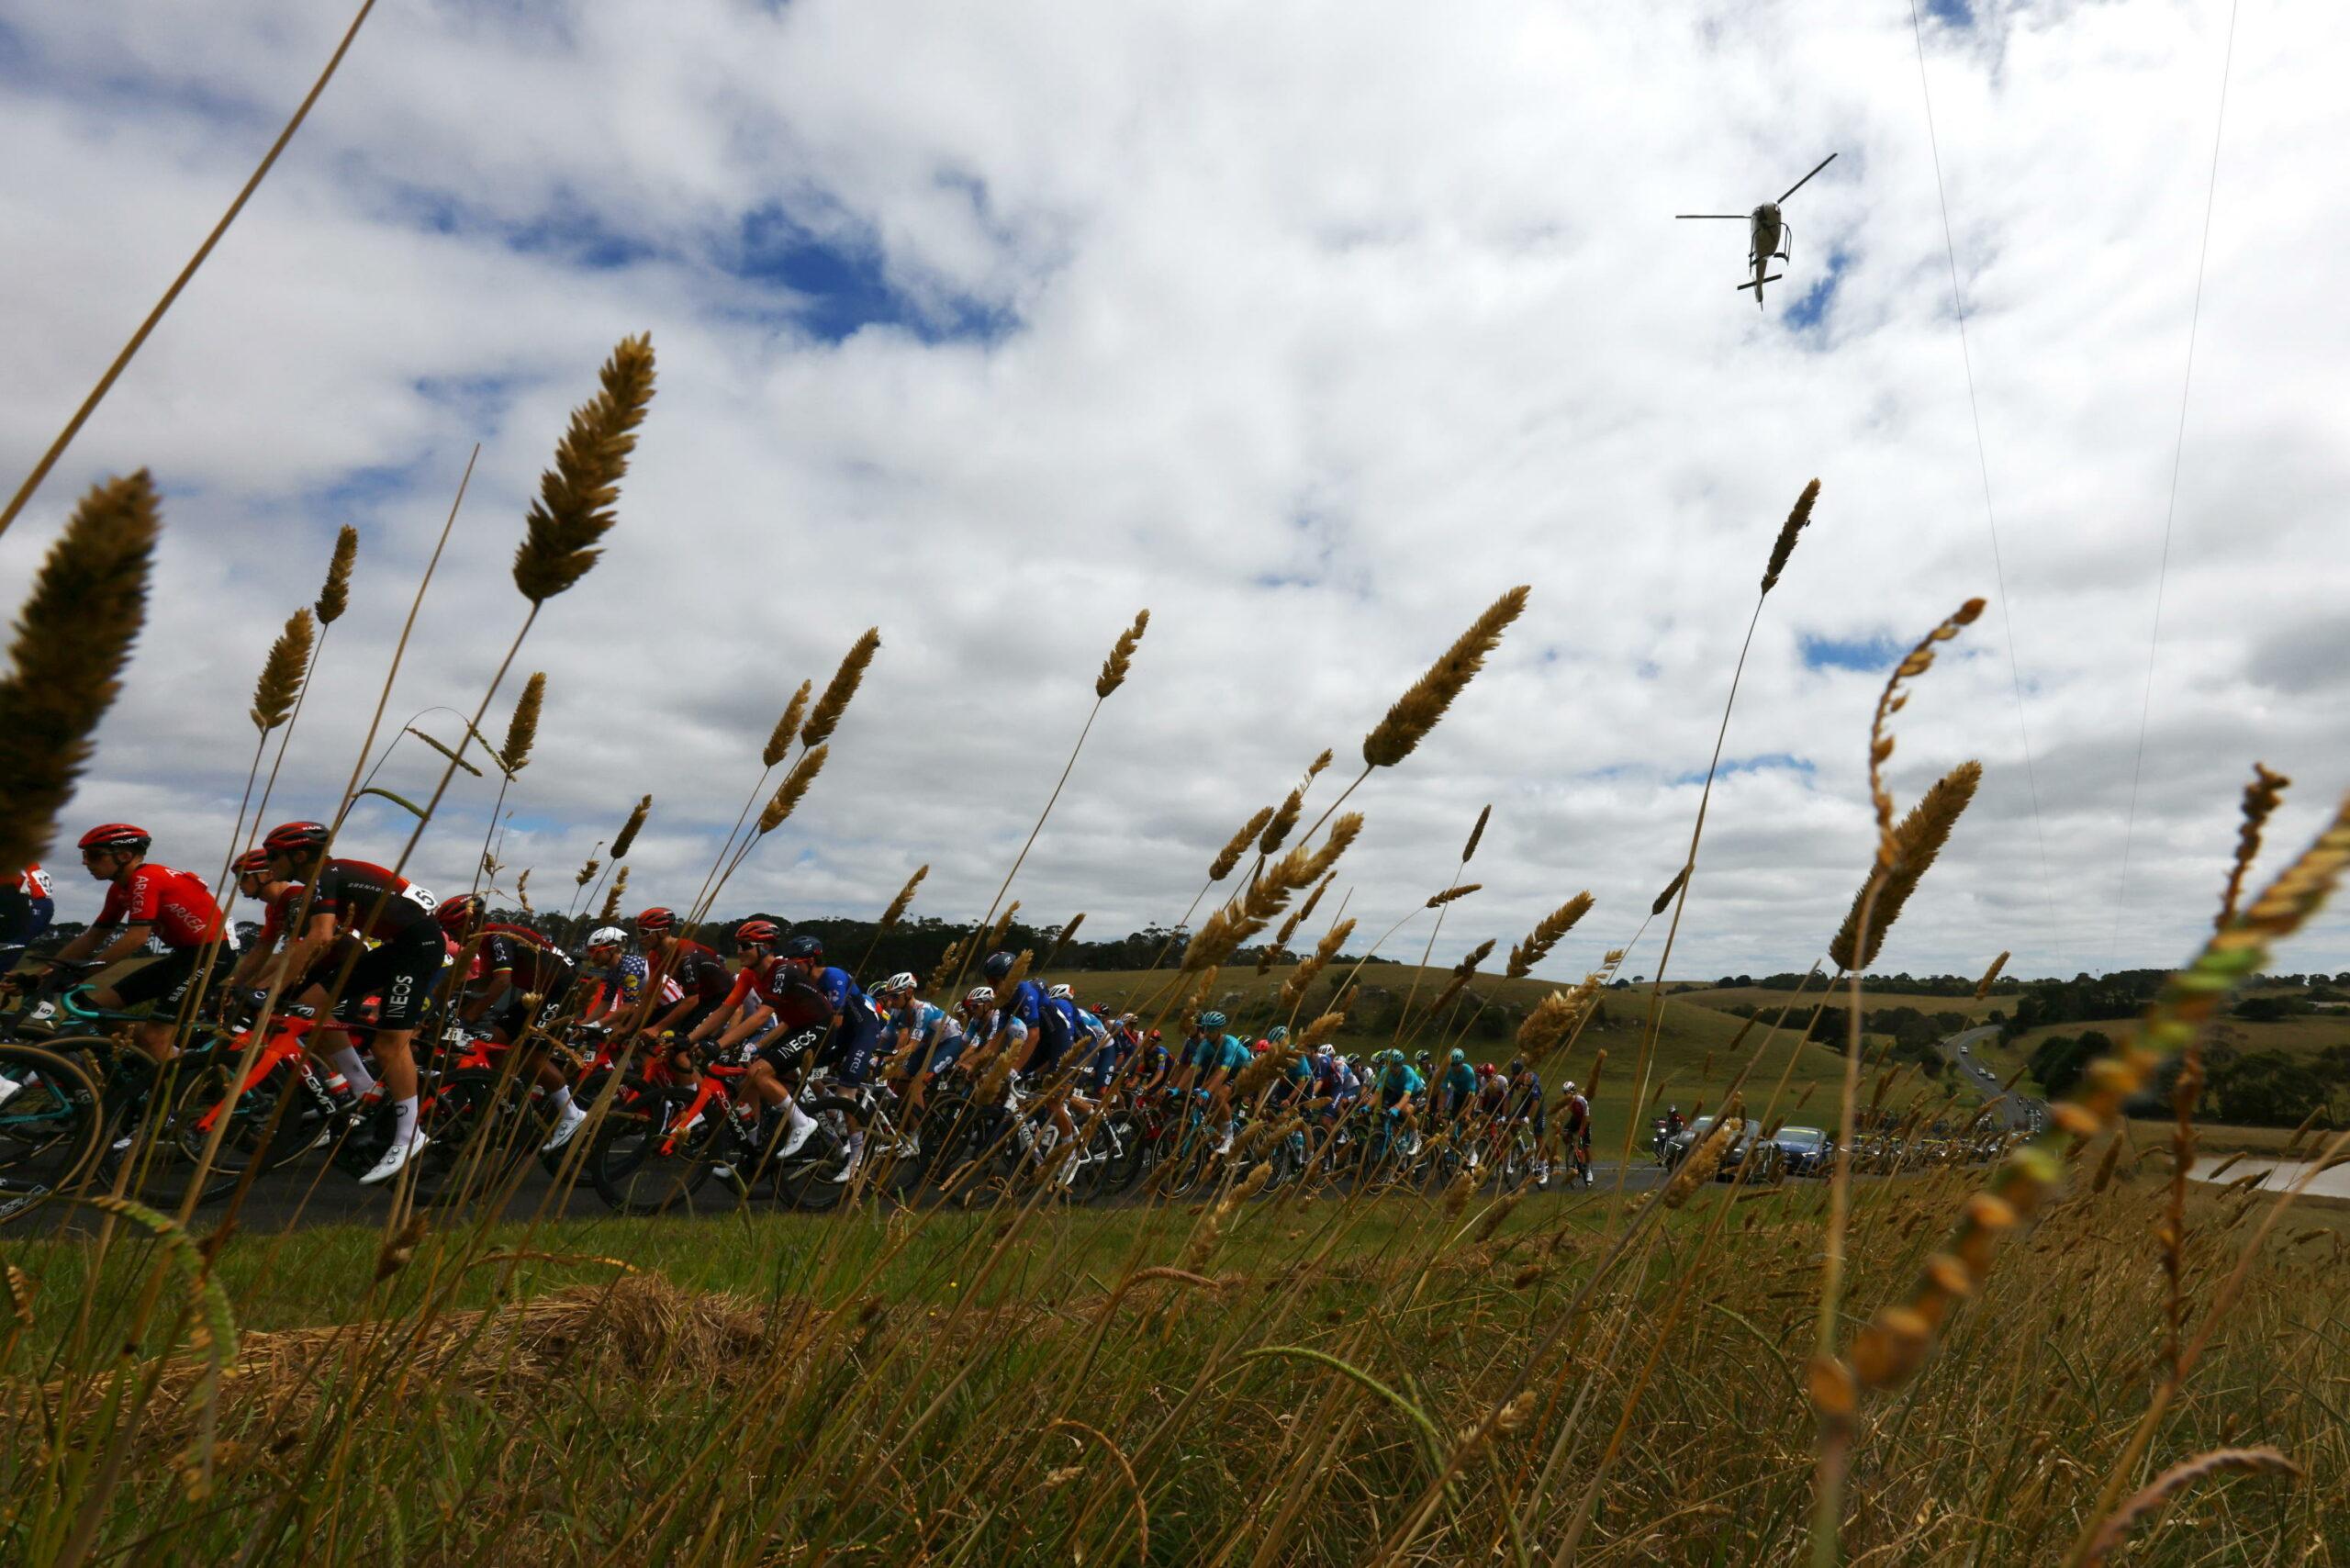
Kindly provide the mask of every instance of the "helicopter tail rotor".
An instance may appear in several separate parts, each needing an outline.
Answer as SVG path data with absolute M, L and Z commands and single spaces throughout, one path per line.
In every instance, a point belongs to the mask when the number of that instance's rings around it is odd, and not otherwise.
M 1831 152 L 1827 159 L 1823 160 L 1778 199 L 1782 204 L 1833 161 L 1839 154 Z

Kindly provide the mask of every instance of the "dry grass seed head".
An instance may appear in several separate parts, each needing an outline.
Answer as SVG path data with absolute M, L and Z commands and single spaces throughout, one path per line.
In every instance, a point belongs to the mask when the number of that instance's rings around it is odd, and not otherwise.
M 1483 883 L 1468 883 L 1454 886 L 1432 895 L 1426 902 L 1426 907 L 1433 910 L 1482 890 Z
M 1291 790 L 1275 812 L 1257 841 L 1260 855 L 1269 857 L 1277 851 L 1294 827 L 1302 813 L 1304 789 L 1302 784 Z
M 1980 1002 L 1986 998 L 2010 956 L 2009 951 L 2003 950 L 1992 962 L 1979 981 L 1974 992 L 1974 1000 Z
M 546 682 L 544 672 L 534 672 L 529 678 L 511 715 L 503 745 L 497 757 L 499 766 L 510 779 L 527 766 L 540 720 Z
M 1096 687 L 1097 700 L 1103 700 L 1124 683 L 1128 675 L 1134 654 L 1149 623 L 1149 610 L 1144 609 L 1137 611 L 1134 621 L 1118 637 L 1097 678 Z
M 1681 891 L 1689 876 L 1690 867 L 1685 863 L 1652 902 L 1651 915 L 1661 915 Z
M 40 567 L 17 620 L 8 676 L 0 682 L 0 860 L 15 868 L 39 860 L 50 847 L 55 820 L 92 752 L 92 735 L 119 689 L 118 677 L 143 621 L 151 554 L 159 526 L 155 492 L 145 470 L 95 486 L 84 496 Z
M 1401 762 L 1432 729 L 1496 646 L 1507 627 L 1523 612 L 1530 588 L 1523 585 L 1509 589 L 1487 608 L 1421 678 L 1401 696 L 1362 742 L 1362 755 L 1368 767 L 1392 767 Z
M 930 867 L 925 862 L 912 875 L 885 911 L 879 923 L 879 929 L 886 930 L 894 926 L 910 906 L 918 887 L 926 876 Z M 1077 922 L 1072 922 L 1069 929 L 1073 931 Z M 1068 938 L 1065 931 L 1063 939 Z
M 1007 938 L 1021 903 L 1019 900 L 1013 900 L 1004 908 L 993 926 L 989 929 L 983 946 L 990 953 L 1001 948 Z M 979 956 L 976 949 L 972 956 Z
M 1884 869 L 1864 947 L 1854 950 L 1859 921 L 1876 871 L 1865 879 L 1828 951 L 1832 961 L 1848 972 L 1863 972 L 1874 962 L 1887 934 L 1973 798 L 1983 776 L 1980 762 L 1967 761 L 1931 786 L 1894 830 L 1895 860 Z
M 789 773 L 758 819 L 758 833 L 763 835 L 771 832 L 792 812 L 822 767 L 828 755 L 828 746 L 817 745 L 803 753 Z
M 877 626 L 867 630 L 846 652 L 834 677 L 814 705 L 801 731 L 801 745 L 812 749 L 824 744 L 834 732 L 853 698 L 881 643 Z
M 1309 893 L 1298 914 L 1300 922 L 1311 918 L 1322 897 L 1335 880 L 1335 871 L 1325 875 Z
M 1523 942 L 1513 946 L 1505 973 L 1508 979 L 1524 978 L 1535 967 L 1544 960 L 1554 946 L 1580 920 L 1594 904 L 1593 896 L 1586 891 L 1578 894 L 1540 921 Z
M 1492 805 L 1488 803 L 1483 807 L 1467 840 L 1460 858 L 1463 865 L 1472 858 L 1479 846 L 1490 818 Z
M 249 714 L 257 730 L 264 734 L 285 722 L 299 694 L 314 643 L 312 611 L 306 607 L 295 611 L 272 644 L 257 681 L 253 704 Z
M 358 534 L 355 527 L 346 524 L 340 528 L 328 571 L 314 606 L 317 620 L 320 627 L 330 625 L 346 611 L 349 597 L 349 586 L 358 542 Z
M 771 769 L 779 764 L 787 754 L 803 721 L 812 689 L 812 680 L 803 679 L 773 728 L 761 754 L 764 767 Z
M 2287 777 L 2271 771 L 2263 764 L 2255 762 L 2253 781 L 2246 786 L 2243 798 L 2242 823 L 2237 848 L 2220 909 L 2214 923 L 2214 930 L 2223 929 L 2234 914 L 2244 879 L 2257 857 L 2266 823 L 2280 802 L 2283 792 L 2292 781 Z
M 1766 595 L 1776 584 L 1791 554 L 1800 532 L 1807 525 L 1820 488 L 1820 481 L 1815 477 L 1804 488 L 1777 536 L 1766 571 L 1761 582 L 1761 592 Z
M 655 361 L 649 333 L 621 340 L 600 369 L 599 393 L 575 411 L 526 521 L 526 536 L 512 563 L 517 588 L 534 605 L 568 589 L 594 566 L 600 553 L 596 544 L 615 522 L 614 503 L 655 386 Z
M 613 841 L 610 851 L 611 859 L 618 861 L 626 856 L 648 817 L 653 798 L 648 792 L 640 799 Z
M 1212 861 L 1209 872 L 1211 882 L 1218 882 L 1230 873 L 1241 857 L 1265 830 L 1274 814 L 1274 807 L 1259 808 Z
M 608 891 L 599 917 L 602 923 L 608 924 L 615 923 L 619 918 L 621 904 L 628 884 L 629 869 L 624 864 L 619 869 Z

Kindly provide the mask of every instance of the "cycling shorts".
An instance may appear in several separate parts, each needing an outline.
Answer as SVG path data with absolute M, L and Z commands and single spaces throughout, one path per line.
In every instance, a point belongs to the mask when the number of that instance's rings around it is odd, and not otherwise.
M 364 954 L 354 965 L 335 1002 L 333 1016 L 338 1022 L 359 1022 L 368 999 L 378 999 L 377 1027 L 390 1032 L 416 1029 L 443 967 L 445 953 L 439 926 L 427 920 L 396 935 Z
M 567 975 L 560 980 L 552 992 L 541 998 L 534 1007 L 526 1001 L 529 993 L 518 987 L 511 987 L 486 1020 L 509 1041 L 517 1040 L 536 1018 L 555 1016 L 571 984 L 571 977 Z
M 126 1009 L 154 1002 L 166 1011 L 178 1008 L 196 973 L 202 951 L 200 946 L 177 947 L 112 983 L 110 987 Z M 216 966 L 224 974 L 226 969 Z
M 879 1030 L 870 1016 L 860 1017 L 854 1010 L 846 1014 L 821 1051 L 819 1059 L 837 1080 L 851 1085 L 862 1085 L 869 1080 L 879 1043 Z
M 797 1070 L 822 1042 L 824 1028 L 818 1025 L 793 1030 L 780 1027 L 770 1030 L 754 1051 L 755 1059 L 763 1061 L 780 1075 L 788 1075 Z
M 934 1043 L 929 1049 L 926 1059 L 919 1065 L 918 1071 L 934 1076 L 947 1070 L 954 1066 L 969 1044 L 969 1036 L 957 1032 Z

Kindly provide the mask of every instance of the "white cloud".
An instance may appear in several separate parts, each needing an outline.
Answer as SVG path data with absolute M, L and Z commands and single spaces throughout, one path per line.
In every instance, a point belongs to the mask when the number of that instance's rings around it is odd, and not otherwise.
M 1110 639 L 1146 603 L 1153 629 L 1013 891 L 1028 913 L 1116 932 L 1180 913 L 1222 839 L 1326 744 L 1347 763 L 1384 706 L 1496 591 L 1524 580 L 1535 597 L 1500 656 L 1410 761 L 1365 786 L 1349 910 L 1377 930 L 1443 882 L 1480 803 L 1495 820 L 1443 949 L 1517 935 L 1580 887 L 1601 903 L 1550 969 L 1568 975 L 1629 934 L 1678 857 L 1769 540 L 1806 477 L 1826 481 L 1819 514 L 1758 628 L 1726 755 L 1806 762 L 1739 769 L 1718 785 L 1676 972 L 1802 968 L 1835 926 L 1867 857 L 1863 734 L 1880 676 L 1806 666 L 1802 638 L 1907 643 L 1995 580 L 1910 32 L 1884 7 L 1712 6 L 1695 18 L 1495 6 L 1222 9 L 672 3 L 381 9 L 289 154 L 0 551 L 0 584 L 15 594 L 82 483 L 147 463 L 169 496 L 157 611 L 72 819 L 136 816 L 186 864 L 218 863 L 252 745 L 241 716 L 260 653 L 347 520 L 364 532 L 356 607 L 335 631 L 288 765 L 289 809 L 319 810 L 348 773 L 410 595 L 473 440 L 483 457 L 387 711 L 472 700 L 521 616 L 505 568 L 539 467 L 613 339 L 649 327 L 663 379 L 604 565 L 544 614 L 520 661 L 552 681 L 538 756 L 518 790 L 507 857 L 554 890 L 645 789 L 658 797 L 631 890 L 684 903 L 756 774 L 752 759 L 788 692 L 877 623 L 885 645 L 807 805 L 730 889 L 729 905 L 870 913 L 927 860 L 920 909 L 966 917 L 985 904 L 1058 773 Z M 1903 801 L 1964 756 L 1986 761 L 1984 792 L 1885 952 L 1886 969 L 1975 969 L 2004 946 L 2024 974 L 2175 960 L 2207 920 L 2254 756 L 2302 781 L 2271 841 L 2297 845 L 2350 778 L 2341 634 L 2345 314 L 2333 285 L 2350 228 L 2328 161 L 2344 133 L 2343 19 L 2255 5 L 2241 18 L 2126 905 L 2116 901 L 2226 13 L 2145 4 L 1984 8 L 1974 30 L 1930 34 L 1930 71 L 2009 595 L 1919 687 L 1891 769 Z M 0 456 L 21 470 L 214 217 L 330 49 L 339 23 L 244 2 L 192 13 L 95 0 L 0 22 L 0 207 L 17 371 L 0 389 Z M 1840 160 L 1790 204 L 1796 255 L 1765 313 L 1735 294 L 1740 236 L 1669 214 L 1751 206 L 1834 150 Z M 489 796 L 461 778 L 458 815 L 420 852 L 425 881 L 466 880 Z M 2002 611 L 2011 612 L 2040 801 L 2031 811 Z M 1784 312 L 1843 256 L 1825 319 L 1797 333 Z M 755 245 L 784 218 L 829 248 L 784 263 Z M 2350 967 L 2339 919 L 2283 961 Z M 411 741 L 385 770 L 405 791 L 427 775 Z M 834 342 L 817 329 L 859 310 L 889 319 Z M 380 815 L 360 835 L 387 856 L 399 823 Z

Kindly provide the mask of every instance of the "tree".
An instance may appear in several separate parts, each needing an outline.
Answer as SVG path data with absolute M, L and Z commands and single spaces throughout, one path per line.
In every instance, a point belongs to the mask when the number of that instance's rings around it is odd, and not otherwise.
M 2316 1073 L 2280 1052 L 2262 1051 L 2244 1055 L 2210 1071 L 2210 1096 L 2218 1117 L 2224 1122 L 2249 1126 L 2296 1126 L 2328 1103 L 2327 1086 Z

